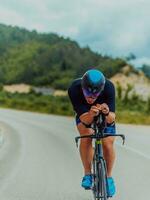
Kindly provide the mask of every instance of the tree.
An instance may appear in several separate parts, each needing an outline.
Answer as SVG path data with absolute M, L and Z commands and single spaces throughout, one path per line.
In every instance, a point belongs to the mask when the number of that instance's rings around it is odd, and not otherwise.
M 128 84 L 127 85 L 127 89 L 125 91 L 124 99 L 123 100 L 125 104 L 128 103 L 129 99 L 129 93 L 132 91 L 133 87 L 132 85 Z
M 150 113 L 150 96 L 147 100 L 146 111 L 148 113 Z
M 144 64 L 141 69 L 148 78 L 150 78 L 150 65 L 148 65 Z
M 132 53 L 130 53 L 126 58 L 127 61 L 135 60 L 136 58 L 136 56 Z
M 120 84 L 121 83 L 117 82 L 117 88 L 116 86 L 117 93 L 117 97 L 121 100 L 122 99 L 122 95 L 123 89 Z

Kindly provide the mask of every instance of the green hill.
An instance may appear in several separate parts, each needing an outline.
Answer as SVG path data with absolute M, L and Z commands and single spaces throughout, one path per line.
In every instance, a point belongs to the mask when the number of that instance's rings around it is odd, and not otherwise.
M 0 84 L 25 83 L 35 85 L 45 85 L 61 89 L 66 89 L 71 81 L 75 78 L 81 76 L 90 66 L 94 66 L 101 70 L 105 73 L 108 78 L 119 72 L 122 67 L 126 65 L 125 61 L 119 58 L 113 59 L 113 58 L 96 53 L 92 52 L 90 48 L 80 48 L 77 42 L 73 41 L 68 38 L 61 37 L 55 34 L 51 33 L 38 33 L 35 31 L 29 31 L 23 28 L 8 26 L 0 24 Z

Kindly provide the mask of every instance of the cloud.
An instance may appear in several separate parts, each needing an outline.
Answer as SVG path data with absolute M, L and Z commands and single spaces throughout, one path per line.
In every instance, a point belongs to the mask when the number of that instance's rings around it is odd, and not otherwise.
M 1 3 L 0 14 L 0 22 L 8 24 L 17 25 L 30 29 L 35 29 L 41 32 L 54 32 L 64 36 L 68 36 L 79 42 L 81 46 L 89 45 L 94 50 L 106 54 L 114 56 L 125 56 L 132 52 L 138 57 L 143 57 L 148 58 L 150 54 L 149 50 L 150 36 L 149 16 L 150 2 L 149 0 L 128 0 L 124 1 L 116 0 L 107 1 L 103 0 L 60 0 L 43 0 L 41 3 L 41 0 L 6 0 Z
M 20 15 L 14 10 L 10 10 L 6 8 L 1 6 L 0 9 L 0 22 L 3 23 L 15 25 L 18 24 L 23 24 L 24 22 L 24 17 Z
M 145 65 L 149 65 L 150 67 L 150 58 L 146 57 L 143 57 L 130 61 L 130 63 L 138 67 L 140 67 L 145 64 Z
M 132 52 L 138 55 L 136 56 L 141 56 L 142 54 L 147 52 L 147 56 L 149 55 L 148 46 L 150 34 L 149 17 L 149 13 L 150 3 L 145 1 L 145 5 L 142 1 L 137 1 L 133 2 L 127 0 L 122 4 L 118 1 L 111 1 L 111 6 L 107 4 L 103 4 L 99 9 L 99 13 L 97 8 L 99 7 L 95 8 L 95 12 L 92 12 L 91 16 L 88 20 L 87 24 L 81 27 L 78 36 L 78 38 L 83 45 L 89 42 L 92 46 L 92 48 L 99 51 L 106 52 L 113 55 L 125 55 Z

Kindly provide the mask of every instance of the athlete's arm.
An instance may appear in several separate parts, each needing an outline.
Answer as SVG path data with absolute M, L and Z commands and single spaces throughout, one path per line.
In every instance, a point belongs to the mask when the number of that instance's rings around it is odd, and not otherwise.
M 99 113 L 99 108 L 98 110 L 97 106 L 92 106 L 90 110 L 87 112 L 82 114 L 80 117 L 81 122 L 85 123 L 87 125 L 91 124 L 93 122 L 95 115 L 96 117 Z
M 110 110 L 107 104 L 105 103 L 101 104 L 98 104 L 96 105 L 99 110 L 104 114 L 106 118 L 106 122 L 110 124 L 114 122 L 115 120 L 115 113 L 110 111 Z
M 106 116 L 106 122 L 110 124 L 114 122 L 115 122 L 115 118 L 116 116 L 114 112 L 109 112 L 108 116 Z

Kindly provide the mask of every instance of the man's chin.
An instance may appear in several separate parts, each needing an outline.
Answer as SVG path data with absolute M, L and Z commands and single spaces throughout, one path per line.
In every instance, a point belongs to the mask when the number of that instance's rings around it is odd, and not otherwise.
M 87 103 L 89 104 L 93 104 L 96 100 L 97 99 L 90 100 L 86 99 Z

